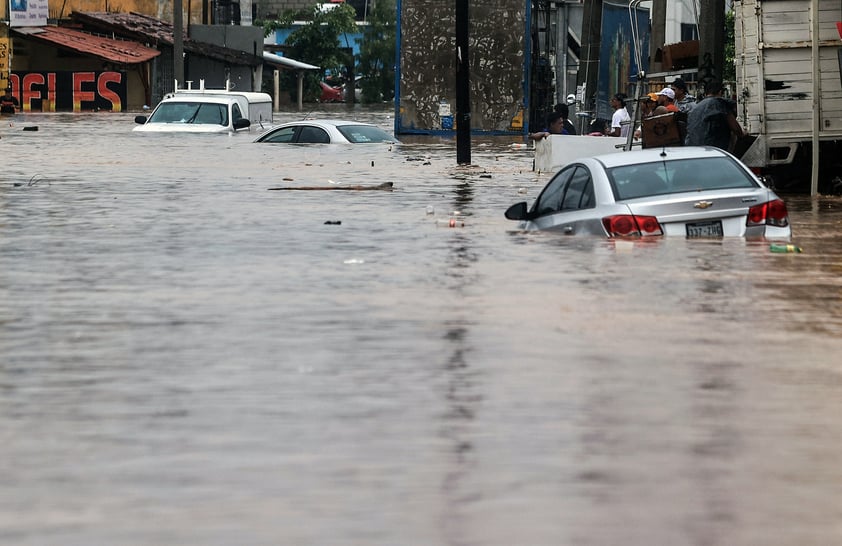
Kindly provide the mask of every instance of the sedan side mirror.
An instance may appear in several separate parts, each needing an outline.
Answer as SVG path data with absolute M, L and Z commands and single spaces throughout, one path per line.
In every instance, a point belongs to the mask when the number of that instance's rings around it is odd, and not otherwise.
M 247 128 L 250 126 L 250 120 L 245 118 L 241 118 L 234 121 L 233 126 L 235 130 L 237 130 Z
M 147 117 L 142 115 L 137 115 L 134 119 L 135 123 L 140 124 L 145 124 L 147 120 Z
M 528 216 L 528 210 L 526 202 L 521 202 L 511 206 L 507 209 L 505 213 L 505 217 L 510 220 L 526 220 Z

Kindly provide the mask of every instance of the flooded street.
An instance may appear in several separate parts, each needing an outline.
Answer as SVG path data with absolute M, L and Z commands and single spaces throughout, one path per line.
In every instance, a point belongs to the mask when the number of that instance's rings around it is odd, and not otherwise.
M 0 145 L 5 163 L 0 192 L 0 543 L 18 546 L 117 545 L 425 545 L 480 546 L 631 545 L 824 545 L 842 543 L 842 465 L 842 197 L 785 196 L 801 254 L 771 254 L 768 242 L 735 240 L 608 241 L 519 232 L 502 214 L 515 201 L 533 201 L 548 178 L 531 171 L 532 157 L 516 137 L 475 138 L 471 166 L 456 166 L 455 140 L 415 136 L 394 147 L 305 147 L 253 144 L 254 136 L 132 134 L 134 113 L 18 115 L 0 118 Z M 337 106 L 312 115 L 356 117 L 392 130 L 392 111 Z M 394 191 L 269 191 L 282 186 L 375 185 L 393 181 Z M 297 113 L 281 113 L 275 123 L 300 118 Z

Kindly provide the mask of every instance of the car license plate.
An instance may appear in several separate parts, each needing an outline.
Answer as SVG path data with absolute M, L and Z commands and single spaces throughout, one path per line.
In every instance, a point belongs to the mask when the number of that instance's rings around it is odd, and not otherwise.
M 722 222 L 718 220 L 714 221 L 691 223 L 686 223 L 686 232 L 688 238 L 723 237 L 723 233 Z

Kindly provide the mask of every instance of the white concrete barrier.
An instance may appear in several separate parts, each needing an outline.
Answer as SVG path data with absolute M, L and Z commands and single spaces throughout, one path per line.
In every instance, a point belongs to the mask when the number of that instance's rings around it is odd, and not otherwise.
M 550 135 L 550 136 L 535 142 L 535 157 L 534 170 L 542 172 L 553 172 L 558 170 L 569 163 L 581 158 L 615 152 L 622 153 L 627 140 L 623 137 L 560 135 Z

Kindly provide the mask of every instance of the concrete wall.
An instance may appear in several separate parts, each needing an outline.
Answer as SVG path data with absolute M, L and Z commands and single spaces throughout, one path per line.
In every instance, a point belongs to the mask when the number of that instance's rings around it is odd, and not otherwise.
M 472 130 L 484 132 L 520 131 L 518 117 L 524 105 L 524 83 L 526 72 L 526 0 L 469 0 L 470 20 L 469 41 Z M 455 115 L 455 87 L 456 65 L 455 40 L 455 6 L 453 0 L 402 0 L 400 17 L 400 97 L 395 129 L 400 133 L 442 131 L 442 120 L 439 114 L 443 100 Z
M 263 32 L 261 28 L 252 26 L 245 26 L 193 25 L 191 29 L 191 38 L 195 40 L 244 51 L 259 57 L 263 51 Z M 207 88 L 223 88 L 225 84 L 224 70 L 220 70 L 220 62 L 207 59 L 203 59 L 191 54 L 188 65 L 189 79 L 194 79 L 194 84 L 198 85 L 198 79 L 205 78 Z M 262 86 L 262 65 L 254 69 L 247 66 L 231 66 L 227 68 L 229 81 L 232 88 L 245 91 L 260 91 Z
M 189 36 L 194 40 L 243 51 L 256 56 L 261 56 L 263 51 L 263 31 L 260 27 L 228 25 L 224 26 L 216 25 L 192 25 Z

